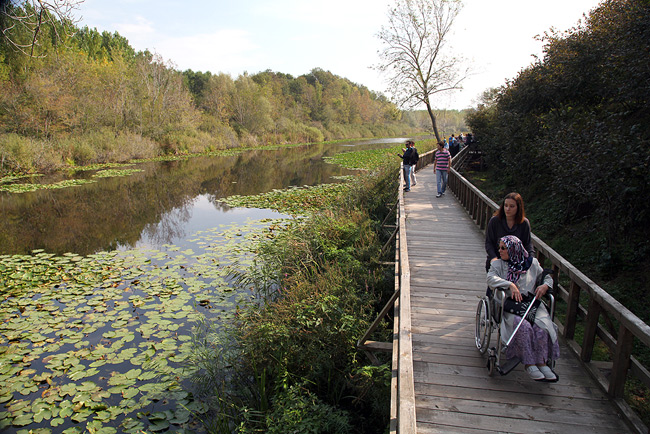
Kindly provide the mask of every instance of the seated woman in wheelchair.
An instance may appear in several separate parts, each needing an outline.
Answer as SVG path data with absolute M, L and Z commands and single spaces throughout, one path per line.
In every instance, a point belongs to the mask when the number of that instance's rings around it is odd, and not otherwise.
M 538 381 L 557 381 L 557 376 L 546 363 L 549 359 L 556 360 L 559 356 L 557 329 L 543 303 L 539 300 L 553 284 L 552 276 L 546 275 L 542 284 L 536 287 L 537 277 L 543 274 L 543 270 L 536 258 L 529 256 L 520 239 L 515 236 L 509 235 L 499 239 L 499 251 L 500 259 L 492 262 L 487 277 L 487 285 L 493 289 L 501 288 L 506 291 L 507 297 L 500 326 L 502 342 L 508 341 L 519 323 L 523 321 L 506 350 L 506 358 L 511 359 L 517 357 L 524 363 L 526 371 L 531 378 Z M 525 318 L 521 318 L 531 303 L 533 304 Z

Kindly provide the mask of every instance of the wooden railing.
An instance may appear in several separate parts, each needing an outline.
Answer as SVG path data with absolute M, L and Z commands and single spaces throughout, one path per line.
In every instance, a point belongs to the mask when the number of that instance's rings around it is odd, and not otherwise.
M 410 299 L 410 270 L 406 237 L 406 218 L 403 191 L 404 184 L 403 170 L 399 170 L 399 178 L 398 197 L 394 208 L 397 213 L 395 229 L 387 244 L 395 239 L 395 291 L 387 303 L 361 339 L 357 343 L 357 348 L 366 352 L 373 362 L 379 362 L 371 352 L 380 351 L 392 352 L 391 402 L 390 413 L 390 432 L 402 434 L 416 434 L 415 398 L 413 370 Z M 394 311 L 393 335 L 392 343 L 379 342 L 368 340 L 391 309 Z
M 399 267 L 399 298 L 396 302 L 395 312 L 398 319 L 395 330 L 397 340 L 393 347 L 398 351 L 393 351 L 393 367 L 397 366 L 397 393 L 395 398 L 397 402 L 397 434 L 416 434 L 415 396 L 414 387 L 411 324 L 410 277 L 410 269 L 406 237 L 406 217 L 403 194 L 404 179 L 402 170 L 400 170 L 399 203 L 398 223 L 399 235 L 396 254 L 398 258 L 397 263 Z
M 631 426 L 640 433 L 648 433 L 648 429 L 623 398 L 624 388 L 628 375 L 632 375 L 642 382 L 646 387 L 650 388 L 650 372 L 631 354 L 635 338 L 646 347 L 650 346 L 650 326 L 635 315 L 540 239 L 533 234 L 532 238 L 537 257 L 542 266 L 553 269 L 555 291 L 567 304 L 565 323 L 561 323 L 556 316 L 556 321 L 570 349 L 574 352 L 590 374 L 607 394 L 625 417 Z M 449 187 L 477 225 L 484 231 L 498 205 L 458 173 L 454 168 L 449 172 Z M 592 361 L 597 336 L 611 352 L 611 361 L 607 362 Z M 578 343 L 575 339 L 576 325 L 583 321 L 584 332 L 582 342 Z M 559 283 L 560 281 L 569 283 L 567 288 Z M 587 298 L 582 304 L 581 297 Z M 604 375 L 603 371 L 609 372 L 608 376 Z M 617 330 L 614 322 L 618 323 Z

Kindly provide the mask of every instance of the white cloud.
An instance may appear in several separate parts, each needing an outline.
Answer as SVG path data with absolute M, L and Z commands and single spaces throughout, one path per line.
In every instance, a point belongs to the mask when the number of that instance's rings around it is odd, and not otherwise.
M 223 29 L 212 33 L 198 34 L 180 37 L 164 37 L 159 40 L 156 49 L 164 58 L 173 61 L 181 70 L 192 69 L 196 71 L 227 72 L 236 75 L 250 68 L 254 68 L 260 63 L 259 59 L 262 48 L 252 42 L 250 34 L 244 30 L 236 29 Z
M 113 26 L 121 35 L 129 35 L 136 40 L 148 38 L 155 34 L 154 23 L 141 16 L 134 16 L 134 22 L 115 23 Z

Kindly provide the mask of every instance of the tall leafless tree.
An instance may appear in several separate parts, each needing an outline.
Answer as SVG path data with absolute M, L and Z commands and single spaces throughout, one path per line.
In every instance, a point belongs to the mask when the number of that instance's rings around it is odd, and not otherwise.
M 463 69 L 462 58 L 448 55 L 448 39 L 453 23 L 462 7 L 461 0 L 397 0 L 395 6 L 390 9 L 388 16 L 388 25 L 382 27 L 377 36 L 385 47 L 378 53 L 382 62 L 375 68 L 388 75 L 388 90 L 393 96 L 396 103 L 402 107 L 412 108 L 424 104 L 428 112 L 436 139 L 441 141 L 431 103 L 432 96 L 444 92 L 461 88 L 461 84 L 470 72 L 468 68 Z
M 85 0 L 0 0 L 0 27 L 3 39 L 12 46 L 29 56 L 34 56 L 34 49 L 38 44 L 41 31 L 44 26 L 51 26 L 59 41 L 62 36 L 58 34 L 57 21 L 64 24 L 72 24 L 79 22 L 74 13 Z M 13 36 L 13 30 L 20 30 L 30 36 L 28 41 L 22 41 Z

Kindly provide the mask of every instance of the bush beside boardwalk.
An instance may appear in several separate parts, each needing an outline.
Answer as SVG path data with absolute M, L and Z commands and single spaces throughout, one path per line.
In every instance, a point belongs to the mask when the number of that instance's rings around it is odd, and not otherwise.
M 373 433 L 384 431 L 388 425 L 390 369 L 388 364 L 375 367 L 354 347 L 394 288 L 393 270 L 378 263 L 380 250 L 385 240 L 379 225 L 388 210 L 386 204 L 396 198 L 396 170 L 381 170 L 373 175 L 359 178 L 350 190 L 331 201 L 329 207 L 303 223 L 295 225 L 264 246 L 258 257 L 259 261 L 252 274 L 241 277 L 241 282 L 254 288 L 258 296 L 256 304 L 241 309 L 230 335 L 231 341 L 227 351 L 214 351 L 223 341 L 209 343 L 203 349 L 214 356 L 201 359 L 202 373 L 197 378 L 202 387 L 203 397 L 211 402 L 213 413 L 205 425 L 216 427 L 213 432 L 229 432 L 229 420 L 237 421 L 239 432 L 288 432 L 341 433 L 350 432 Z M 387 325 L 379 339 L 389 340 L 390 330 Z

